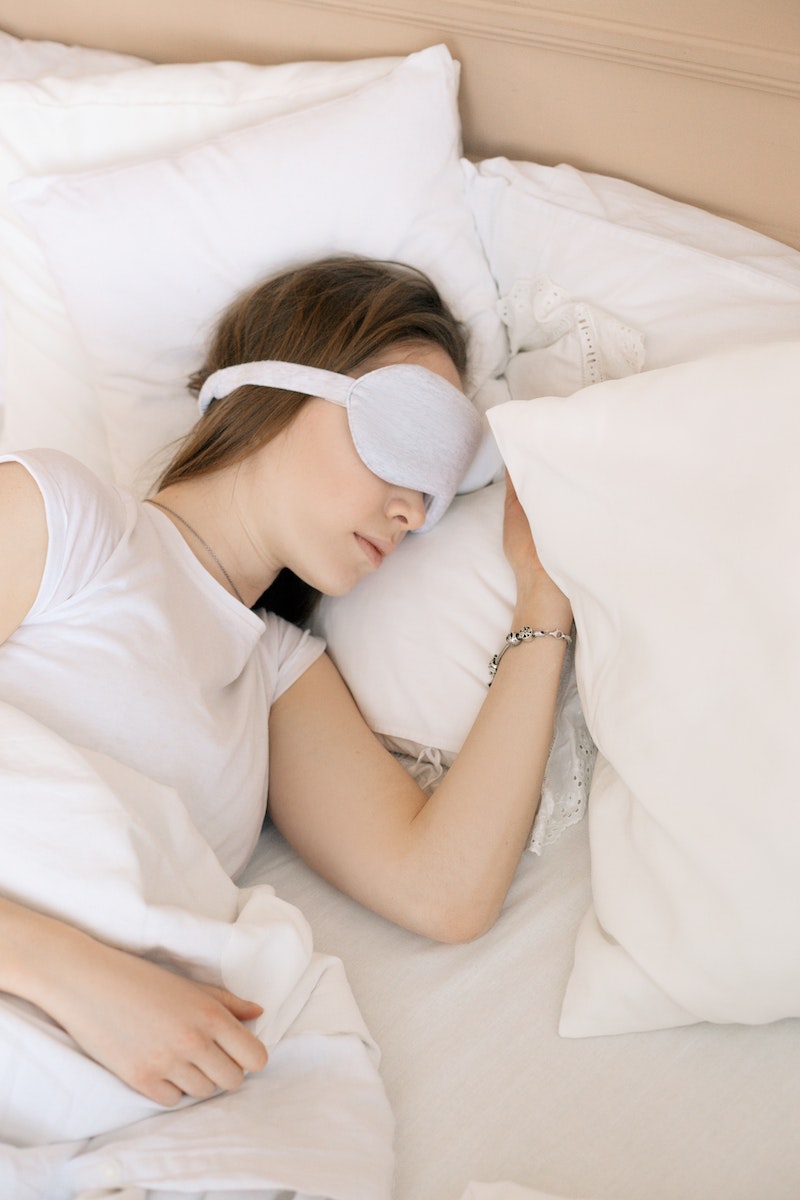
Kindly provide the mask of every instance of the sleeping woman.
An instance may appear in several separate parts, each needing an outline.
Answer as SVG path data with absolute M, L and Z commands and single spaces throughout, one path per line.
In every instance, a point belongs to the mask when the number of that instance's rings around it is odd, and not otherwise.
M 572 620 L 570 606 L 539 563 L 526 518 L 509 484 L 503 542 L 517 585 L 512 638 L 462 753 L 430 799 L 372 735 L 320 641 L 301 628 L 319 594 L 343 595 L 393 553 L 406 534 L 426 531 L 445 511 L 474 454 L 480 421 L 462 390 L 467 354 L 462 332 L 428 280 L 409 268 L 340 257 L 282 273 L 238 300 L 221 318 L 194 386 L 202 416 L 145 502 L 100 481 L 74 459 L 53 450 L 30 451 L 0 459 L 0 697 L 79 745 L 102 752 L 176 790 L 231 877 L 241 872 L 256 844 L 267 804 L 274 823 L 307 862 L 335 886 L 387 918 L 431 938 L 455 943 L 479 937 L 496 920 L 532 825 L 551 740 L 558 684 Z M 266 1061 L 266 1049 L 245 1024 L 260 1011 L 255 1004 L 91 937 L 72 925 L 4 898 L 0 903 L 0 989 L 38 1005 L 100 1064 L 159 1105 L 235 1088 Z

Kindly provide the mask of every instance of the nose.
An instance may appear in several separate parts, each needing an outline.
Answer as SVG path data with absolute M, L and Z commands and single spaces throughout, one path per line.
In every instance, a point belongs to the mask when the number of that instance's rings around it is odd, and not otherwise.
M 387 506 L 387 515 L 401 526 L 404 532 L 417 530 L 423 525 L 427 515 L 423 492 L 393 486 Z

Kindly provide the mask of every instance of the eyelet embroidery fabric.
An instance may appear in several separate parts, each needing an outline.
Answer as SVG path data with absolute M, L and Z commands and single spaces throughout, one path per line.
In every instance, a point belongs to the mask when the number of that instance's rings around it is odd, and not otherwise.
M 527 280 L 516 280 L 509 293 L 498 302 L 498 312 L 507 328 L 512 359 L 522 360 L 528 354 L 558 345 L 559 374 L 556 387 L 533 388 L 529 395 L 564 394 L 564 379 L 575 385 L 569 391 L 613 378 L 620 378 L 641 371 L 644 364 L 644 338 L 639 332 L 598 307 L 574 300 L 565 290 L 543 274 Z M 547 361 L 538 362 L 546 379 L 555 359 L 552 354 Z M 515 374 L 524 365 L 531 367 L 535 364 L 516 361 Z
M 554 734 L 543 779 L 540 803 L 533 826 L 528 849 L 539 855 L 545 847 L 557 841 L 565 829 L 581 820 L 585 814 L 596 754 L 596 748 L 586 725 L 578 692 L 574 663 L 575 643 L 567 649 L 559 687 L 554 725 Z

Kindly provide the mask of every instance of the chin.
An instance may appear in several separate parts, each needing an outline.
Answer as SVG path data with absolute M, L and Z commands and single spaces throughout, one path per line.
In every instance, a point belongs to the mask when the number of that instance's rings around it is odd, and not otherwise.
M 360 580 L 357 579 L 330 585 L 319 589 L 323 595 L 334 597 L 341 597 L 350 593 Z
M 295 572 L 306 583 L 324 596 L 339 597 L 347 595 L 364 578 L 372 574 L 373 569 L 365 558 L 363 562 L 348 560 L 343 554 L 340 559 L 332 555 L 325 560 L 307 564 L 308 568 L 301 574 L 295 567 Z
M 341 597 L 351 592 L 364 575 L 350 575 L 346 578 L 338 577 L 314 578 L 304 577 L 305 582 L 325 596 L 334 597 Z

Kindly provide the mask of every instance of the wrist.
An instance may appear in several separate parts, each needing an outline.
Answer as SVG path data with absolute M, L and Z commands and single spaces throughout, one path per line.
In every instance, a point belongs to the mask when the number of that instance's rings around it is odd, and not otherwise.
M 66 923 L 10 901 L 2 900 L 0 904 L 0 989 L 35 1004 L 52 1015 L 50 1001 L 55 982 L 65 974 L 64 965 L 75 962 L 82 948 L 92 945 L 92 939 Z
M 560 654 L 563 661 L 563 654 L 572 642 L 572 637 L 559 628 L 545 629 L 524 625 L 520 629 L 509 632 L 500 650 L 493 656 L 488 665 L 490 674 L 489 685 L 493 682 L 499 668 L 501 661 L 508 650 L 519 646 L 525 642 L 535 642 L 540 640 L 560 646 Z
M 572 611 L 568 600 L 559 592 L 557 596 L 542 597 L 536 596 L 519 596 L 512 615 L 510 629 L 516 631 L 526 626 L 536 629 L 559 629 L 565 634 L 570 634 L 573 623 Z
M 517 590 L 512 622 L 514 630 L 526 624 L 534 627 L 545 628 L 557 627 L 568 633 L 572 622 L 572 612 L 569 600 L 546 573 L 539 571 L 533 578 L 517 579 Z

